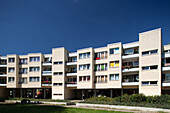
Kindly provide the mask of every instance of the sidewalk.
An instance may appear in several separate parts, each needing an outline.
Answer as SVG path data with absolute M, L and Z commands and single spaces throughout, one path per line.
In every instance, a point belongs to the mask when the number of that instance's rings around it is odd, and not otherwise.
M 130 110 L 134 110 L 138 111 L 136 110 L 147 112 L 166 112 L 170 113 L 170 109 L 156 108 L 142 107 L 129 106 L 125 106 L 113 105 L 108 105 L 98 104 L 94 104 L 80 103 L 76 103 L 76 106 L 79 107 L 92 107 L 97 108 L 95 107 L 100 108 L 104 108 L 119 109 Z

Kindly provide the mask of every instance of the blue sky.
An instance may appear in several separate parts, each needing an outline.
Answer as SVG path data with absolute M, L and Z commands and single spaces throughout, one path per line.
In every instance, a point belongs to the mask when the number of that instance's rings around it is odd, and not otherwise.
M 139 40 L 138 39 L 138 33 L 149 30 L 157 28 L 162 28 L 162 32 L 163 42 L 165 44 L 170 41 L 170 1 L 166 0 L 0 0 L 0 55 L 15 54 L 23 54 L 39 52 L 46 53 L 51 53 L 52 48 L 60 47 L 64 47 L 72 52 L 82 48 L 91 47 L 95 47 L 93 48 L 104 46 L 108 43 L 121 42 L 125 43 Z

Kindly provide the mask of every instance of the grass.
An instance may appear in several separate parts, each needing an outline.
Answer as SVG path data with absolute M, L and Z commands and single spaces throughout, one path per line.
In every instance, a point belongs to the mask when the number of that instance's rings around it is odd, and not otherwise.
M 0 105 L 0 113 L 127 113 L 125 112 L 114 111 L 98 110 L 91 109 L 75 108 L 62 107 L 56 106 L 52 106 L 36 105 L 29 105 L 15 104 L 11 104 L 7 105 L 3 104 L 4 105 Z

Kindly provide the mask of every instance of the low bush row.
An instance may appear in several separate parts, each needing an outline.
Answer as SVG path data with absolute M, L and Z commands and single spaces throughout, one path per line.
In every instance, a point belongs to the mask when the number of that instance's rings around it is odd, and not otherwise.
M 82 102 L 85 103 L 102 104 L 119 105 L 136 106 L 150 107 L 165 108 L 170 109 L 170 95 L 153 96 L 146 96 L 142 94 L 137 94 L 129 95 L 125 94 L 125 95 L 118 97 L 112 98 L 106 97 L 100 96 L 102 97 L 92 97 L 88 99 L 86 99 Z

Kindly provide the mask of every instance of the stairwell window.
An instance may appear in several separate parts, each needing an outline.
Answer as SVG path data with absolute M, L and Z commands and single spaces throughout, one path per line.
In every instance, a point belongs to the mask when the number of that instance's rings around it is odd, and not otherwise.
M 53 83 L 53 86 L 62 86 L 62 83 Z
M 63 64 L 63 62 L 61 61 L 57 62 L 54 62 L 54 65 L 59 64 Z
M 158 81 L 142 81 L 142 85 L 158 85 Z
M 154 54 L 158 53 L 158 50 L 149 50 L 151 51 L 146 51 L 142 52 L 142 55 L 147 55 Z
M 110 80 L 119 80 L 119 74 L 110 74 Z
M 114 49 L 110 49 L 110 54 L 119 54 L 119 48 L 112 48 Z
M 54 72 L 54 75 L 62 75 L 64 73 L 60 72 Z
M 158 69 L 158 65 L 153 65 L 155 66 L 146 66 L 142 67 L 142 70 L 149 70 Z

